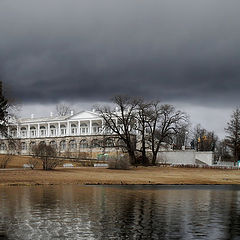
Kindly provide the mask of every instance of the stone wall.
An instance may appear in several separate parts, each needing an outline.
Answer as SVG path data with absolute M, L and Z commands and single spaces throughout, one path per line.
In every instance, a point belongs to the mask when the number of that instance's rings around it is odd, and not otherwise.
M 214 163 L 214 153 L 210 151 L 197 151 L 199 152 L 195 152 L 195 160 L 197 164 L 202 164 L 200 163 L 206 164 L 210 166 L 212 166 Z
M 213 158 L 214 160 L 213 152 L 198 152 L 194 150 L 187 150 L 183 151 L 179 150 L 180 151 L 161 151 L 158 153 L 157 160 L 158 163 L 175 164 L 182 164 L 186 165 L 190 164 L 191 165 L 200 164 L 213 165 Z
M 194 151 L 182 151 L 178 150 L 180 151 L 162 151 L 158 153 L 157 160 L 158 163 L 177 164 L 195 164 L 195 162 Z

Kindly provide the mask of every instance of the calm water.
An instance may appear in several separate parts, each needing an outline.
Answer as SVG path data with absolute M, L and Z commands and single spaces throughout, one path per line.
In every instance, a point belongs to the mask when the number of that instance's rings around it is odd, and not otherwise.
M 23 187 L 6 187 L 0 188 L 0 239 L 67 239 L 185 239 L 240 239 L 240 187 L 234 186 L 137 186 L 87 186 L 69 185 L 67 186 L 45 186 Z

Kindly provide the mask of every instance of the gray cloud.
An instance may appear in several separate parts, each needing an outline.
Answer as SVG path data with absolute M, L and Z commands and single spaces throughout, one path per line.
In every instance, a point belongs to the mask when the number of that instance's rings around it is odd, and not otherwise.
M 205 0 L 194 1 L 190 0 L 160 1 L 151 0 L 147 1 L 129 0 L 114 1 L 110 0 L 94 0 L 68 1 L 58 0 L 44 1 L 24 0 L 20 1 L 2 0 L 0 4 L 0 71 L 2 78 L 12 89 L 12 94 L 23 103 L 53 103 L 64 100 L 69 101 L 107 101 L 112 95 L 122 93 L 134 95 L 142 95 L 148 98 L 159 98 L 165 101 L 180 102 L 189 102 L 200 105 L 235 105 L 239 102 L 240 72 L 240 43 L 239 18 L 240 1 L 215 0 L 211 1 Z

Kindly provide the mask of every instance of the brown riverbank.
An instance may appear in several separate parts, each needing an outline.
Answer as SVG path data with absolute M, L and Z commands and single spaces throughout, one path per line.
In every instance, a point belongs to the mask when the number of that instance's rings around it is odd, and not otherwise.
M 52 171 L 34 170 L 0 170 L 0 185 L 27 185 L 50 184 L 240 184 L 240 171 L 236 170 L 203 169 L 180 168 L 166 167 L 143 167 L 133 168 L 130 170 L 112 170 L 103 168 L 83 167 L 81 168 L 74 168 L 70 169 L 58 168 Z

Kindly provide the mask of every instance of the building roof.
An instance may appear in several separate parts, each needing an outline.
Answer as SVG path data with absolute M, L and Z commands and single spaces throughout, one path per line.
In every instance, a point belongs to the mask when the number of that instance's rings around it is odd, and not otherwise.
M 91 111 L 82 111 L 72 115 L 71 114 L 64 116 L 41 117 L 35 118 L 20 118 L 14 121 L 12 121 L 13 125 L 15 123 L 22 124 L 26 124 L 30 123 L 35 124 L 33 123 L 50 122 L 64 121 L 71 120 L 85 120 L 97 118 L 100 118 L 99 114 Z

